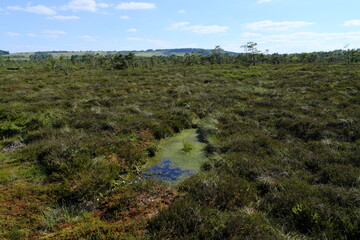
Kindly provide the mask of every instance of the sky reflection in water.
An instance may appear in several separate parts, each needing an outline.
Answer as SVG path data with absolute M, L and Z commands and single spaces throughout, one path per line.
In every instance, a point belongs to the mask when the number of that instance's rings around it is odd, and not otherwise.
M 147 178 L 153 178 L 161 180 L 170 181 L 177 181 L 184 178 L 188 177 L 192 175 L 192 171 L 188 170 L 183 170 L 182 168 L 176 167 L 176 166 L 171 160 L 167 159 L 164 159 L 152 167 L 146 170 L 142 175 L 143 176 Z

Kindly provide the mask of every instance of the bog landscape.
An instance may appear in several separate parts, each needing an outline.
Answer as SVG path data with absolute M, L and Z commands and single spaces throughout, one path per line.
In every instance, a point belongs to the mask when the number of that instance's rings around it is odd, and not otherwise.
M 180 7 L 178 1 L 130 2 L 114 3 L 91 0 L 69 0 L 66 5 L 44 6 L 49 2 L 23 3 L 5 0 L 0 6 L 0 21 L 12 23 L 0 27 L 0 161 L 0 240 L 42 240 L 112 240 L 133 239 L 148 240 L 177 239 L 226 240 L 360 240 L 360 48 L 360 31 L 324 30 L 316 32 L 322 21 L 308 18 L 291 4 L 281 9 L 284 21 L 267 20 L 285 3 L 281 0 L 232 1 L 233 7 L 211 3 L 200 9 L 200 1 L 184 1 Z M 335 8 L 337 12 L 328 23 L 341 28 L 360 27 L 360 20 L 347 20 L 359 13 L 353 1 L 349 0 L 344 23 L 340 24 L 341 7 Z M 115 47 L 115 43 L 116 28 L 136 26 L 123 31 L 129 36 Z M 249 39 L 231 46 L 229 36 L 236 40 L 235 27 L 243 31 L 241 39 Z M 323 15 L 318 8 L 306 8 L 307 16 Z M 290 1 L 298 7 L 310 6 L 308 1 Z M 222 25 L 205 25 L 209 19 L 223 21 Z M 108 32 L 102 20 L 114 19 Z M 304 16 L 304 21 L 285 21 L 292 13 L 295 19 Z M 137 50 L 124 50 L 130 41 Z M 196 40 L 201 47 L 185 47 Z M 156 34 L 170 42 L 154 40 Z M 94 49 L 83 50 L 79 42 Z M 290 32 L 296 28 L 310 28 L 297 32 Z M 265 6 L 273 6 L 272 11 L 265 11 Z M 249 10 L 234 14 L 242 7 Z M 83 36 L 87 31 L 95 36 Z M 335 6 L 331 1 L 325 7 Z M 21 23 L 11 20 L 22 19 Z
M 360 230 L 359 99 L 360 82 L 359 51 L 282 55 L 245 54 L 231 55 L 225 53 L 218 47 L 210 54 L 190 53 L 180 56 L 139 57 L 133 54 L 93 55 L 54 58 L 50 53 L 35 53 L 30 60 L 13 60 L 10 55 L 1 57 L 1 103 L 0 114 L 1 124 L 0 207 L 1 237 L 7 239 L 248 239 L 359 239 Z

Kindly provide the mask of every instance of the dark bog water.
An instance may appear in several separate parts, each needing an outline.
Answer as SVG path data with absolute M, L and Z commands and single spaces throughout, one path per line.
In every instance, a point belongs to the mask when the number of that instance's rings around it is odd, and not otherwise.
M 157 164 L 146 170 L 142 175 L 143 177 L 150 178 L 154 178 L 159 180 L 172 181 L 178 181 L 192 175 L 192 171 L 190 170 L 185 170 L 176 166 L 171 160 L 167 159 L 163 159 Z

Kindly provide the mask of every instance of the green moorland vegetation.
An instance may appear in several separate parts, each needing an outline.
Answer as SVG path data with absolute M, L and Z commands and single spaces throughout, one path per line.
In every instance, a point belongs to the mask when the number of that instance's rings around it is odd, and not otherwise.
M 16 61 L 3 57 L 0 61 L 0 239 L 270 239 L 360 239 L 360 66 L 355 55 L 347 52 L 336 55 L 306 54 L 301 60 L 298 56 L 248 54 L 236 56 L 223 55 L 218 49 L 209 55 L 191 54 L 180 56 L 140 58 L 133 55 L 95 56 L 49 58 L 37 57 L 29 61 Z M 140 176 L 146 164 L 156 153 L 162 140 L 184 130 L 196 128 L 205 147 L 207 160 L 202 164 L 199 172 L 175 187 L 166 183 L 154 180 L 141 180 Z M 185 141 L 178 144 L 184 155 L 191 155 L 196 146 Z

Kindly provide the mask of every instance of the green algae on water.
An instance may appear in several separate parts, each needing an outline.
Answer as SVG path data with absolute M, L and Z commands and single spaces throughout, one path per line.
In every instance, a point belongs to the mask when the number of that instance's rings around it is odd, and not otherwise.
M 185 172 L 191 172 L 192 174 L 197 173 L 201 165 L 206 159 L 203 149 L 204 150 L 206 144 L 199 141 L 197 131 L 197 129 L 186 129 L 170 138 L 164 139 L 160 141 L 159 146 L 159 151 L 144 168 L 148 169 L 162 163 L 162 161 L 166 160 L 170 160 L 173 166 L 180 169 Z

